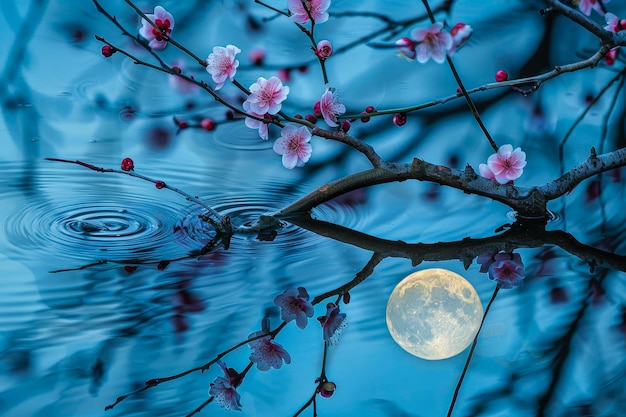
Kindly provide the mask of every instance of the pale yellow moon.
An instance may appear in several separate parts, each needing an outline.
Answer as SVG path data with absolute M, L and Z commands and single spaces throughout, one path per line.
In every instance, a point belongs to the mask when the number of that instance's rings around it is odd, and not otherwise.
M 457 355 L 468 347 L 472 342 L 479 329 L 483 313 L 483 308 L 477 293 L 470 283 L 461 276 L 449 270 L 436 268 L 415 272 L 403 279 L 394 289 L 387 304 L 386 315 L 387 326 L 392 337 L 406 351 L 418 357 L 431 360 L 444 359 Z

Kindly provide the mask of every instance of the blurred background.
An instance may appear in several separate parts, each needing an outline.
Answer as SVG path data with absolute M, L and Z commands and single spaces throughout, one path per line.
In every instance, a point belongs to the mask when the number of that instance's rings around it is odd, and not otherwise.
M 269 142 L 231 116 L 207 94 L 117 54 L 104 59 L 96 34 L 148 62 L 155 60 L 96 9 L 92 1 L 0 1 L 4 46 L 0 51 L 0 410 L 1 416 L 104 416 L 104 407 L 151 378 L 169 376 L 204 363 L 259 329 L 265 317 L 274 329 L 281 321 L 272 300 L 287 288 L 304 286 L 313 297 L 350 282 L 366 265 L 373 252 L 314 233 L 287 222 L 274 239 L 255 235 L 234 235 L 229 248 L 204 249 L 215 233 L 197 217 L 201 210 L 178 195 L 135 178 L 97 172 L 43 158 L 78 159 L 102 167 L 118 168 L 122 158 L 132 157 L 136 171 L 200 197 L 239 226 L 255 220 L 260 214 L 275 211 L 325 183 L 369 167 L 365 157 L 341 144 L 313 137 L 313 155 L 305 167 L 287 171 L 271 147 L 280 132 L 271 126 Z M 510 246 L 524 261 L 526 277 L 521 287 L 501 291 L 487 317 L 454 413 L 458 416 L 623 416 L 626 403 L 626 274 L 617 270 L 595 267 L 554 245 Z M 319 416 L 445 416 L 468 351 L 447 360 L 427 361 L 409 355 L 392 341 L 385 322 L 386 302 L 397 282 L 416 270 L 437 267 L 460 273 L 475 287 L 485 307 L 496 285 L 475 261 L 465 266 L 458 258 L 414 265 L 408 258 L 384 258 L 367 279 L 351 291 L 351 303 L 342 307 L 349 323 L 338 344 L 328 350 L 326 374 L 338 387 L 333 397 L 316 401 Z M 517 186 L 541 185 L 588 157 L 591 146 L 604 153 L 624 146 L 624 60 L 620 52 L 615 63 L 559 76 L 528 96 L 503 88 L 472 95 L 497 144 L 509 143 L 526 151 L 528 164 Z M 368 43 L 391 43 L 418 27 L 429 27 L 421 1 L 332 1 L 329 21 L 316 27 L 316 39 L 330 39 L 336 52 L 327 62 L 329 82 L 352 115 L 371 105 L 381 110 L 425 103 L 455 94 L 457 86 L 446 64 L 419 63 L 398 57 L 395 48 L 372 48 Z M 305 35 L 289 20 L 249 0 L 165 1 L 159 3 L 177 19 L 171 36 L 205 59 L 215 46 L 236 45 L 242 50 L 237 80 L 247 87 L 260 76 L 280 75 L 291 90 L 282 110 L 306 115 L 326 89 Z M 539 14 L 543 1 L 458 0 L 436 18 L 451 27 L 460 21 L 474 27 L 472 38 L 453 58 L 468 89 L 493 82 L 496 71 L 506 69 L 511 79 L 536 75 L 593 55 L 599 40 L 561 16 Z M 494 236 L 515 218 L 504 205 L 437 185 L 412 181 L 362 189 L 313 210 L 312 216 L 384 239 L 414 243 L 433 243 Z M 371 144 L 386 159 L 408 163 L 415 157 L 454 168 L 477 167 L 493 153 L 462 98 L 409 114 L 406 126 L 394 126 L 391 115 L 352 124 L 351 134 Z M 291 354 L 292 363 L 264 373 L 252 368 L 240 388 L 243 416 L 291 416 L 312 396 L 320 370 L 323 347 L 320 325 L 313 319 L 304 331 L 290 324 L 275 339 Z M 567 196 L 549 204 L 554 216 L 547 229 L 568 231 L 582 244 L 624 255 L 624 172 L 621 168 L 583 182 Z M 208 398 L 209 385 L 222 371 L 214 367 L 132 396 L 105 414 L 132 416 L 185 416 Z M 164 61 L 213 85 L 207 70 L 170 45 L 160 54 Z M 102 6 L 134 35 L 141 20 L 123 0 L 102 0 Z M 242 371 L 251 352 L 245 346 L 223 358 L 229 366 Z M 229 82 L 220 92 L 233 104 L 245 99 Z M 200 415 L 233 415 L 211 403 Z M 204 118 L 214 118 L 218 128 L 210 132 L 198 127 Z M 623 17 L 626 7 L 617 1 L 606 4 L 611 12 Z M 157 4 L 139 0 L 140 9 L 150 14 Z M 604 26 L 604 18 L 593 11 L 590 17 Z M 286 11 L 286 1 L 269 4 Z M 314 316 L 326 313 L 322 302 Z

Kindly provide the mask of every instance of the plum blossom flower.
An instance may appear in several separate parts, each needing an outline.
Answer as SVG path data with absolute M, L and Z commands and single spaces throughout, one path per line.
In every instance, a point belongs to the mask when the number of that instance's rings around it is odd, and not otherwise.
M 241 52 L 239 48 L 233 45 L 228 45 L 224 47 L 217 46 L 213 48 L 213 52 L 208 56 L 206 69 L 211 75 L 214 82 L 217 83 L 215 90 L 221 89 L 227 78 L 233 79 L 240 62 L 235 58 L 237 54 Z
M 346 109 L 344 105 L 339 102 L 335 89 L 327 86 L 327 88 L 325 92 L 322 96 L 320 100 L 320 111 L 324 119 L 328 126 L 333 127 L 338 127 L 337 116 L 341 114 L 345 113 Z
M 150 48 L 157 50 L 163 50 L 167 45 L 167 37 L 169 37 L 171 32 L 174 27 L 175 21 L 172 15 L 161 6 L 155 6 L 153 14 L 146 14 L 146 17 L 154 23 L 159 29 L 155 28 L 150 22 L 145 19 L 142 19 L 142 26 L 139 30 L 139 34 L 144 38 L 149 41 Z
M 225 364 L 221 361 L 217 362 L 224 374 L 224 377 L 219 376 L 210 384 L 209 395 L 214 396 L 214 401 L 221 407 L 228 410 L 234 410 L 241 411 L 240 394 L 235 390 L 241 382 L 239 374 L 233 368 L 227 368 Z
M 329 0 L 288 0 L 288 8 L 292 15 L 291 17 L 294 22 L 299 23 L 305 23 L 312 19 L 317 24 L 323 23 L 327 21 L 329 17 L 327 10 L 329 8 L 331 1 Z
M 450 34 L 452 38 L 452 44 L 451 48 L 447 52 L 450 56 L 463 46 L 468 40 L 473 32 L 473 28 L 471 26 L 464 23 L 458 23 L 450 30 Z
M 250 86 L 250 91 L 251 93 L 246 100 L 249 104 L 249 109 L 256 114 L 264 115 L 266 113 L 273 115 L 279 112 L 282 106 L 282 103 L 286 98 L 289 92 L 289 87 L 283 85 L 280 79 L 274 76 L 268 79 L 261 77 L 258 78 L 257 82 Z
M 417 43 L 406 37 L 396 40 L 395 44 L 398 49 L 400 57 L 405 57 L 411 60 L 415 60 L 417 52 L 416 51 L 416 44 Z
M 526 165 L 526 154 L 518 147 L 514 151 L 512 145 L 507 144 L 501 146 L 496 153 L 492 155 L 488 158 L 487 165 L 492 172 L 497 182 L 501 184 L 505 184 L 518 178 L 522 175 L 523 169 Z
M 275 297 L 274 302 L 275 305 L 281 308 L 281 319 L 287 322 L 296 319 L 296 324 L 300 329 L 304 329 L 306 326 L 309 318 L 313 317 L 314 313 L 314 309 L 309 301 L 309 295 L 305 288 L 301 287 L 288 289 L 282 294 Z
M 256 363 L 258 369 L 262 371 L 266 371 L 273 367 L 273 368 L 277 369 L 281 368 L 283 360 L 287 364 L 291 363 L 291 358 L 288 352 L 279 344 L 273 341 L 269 335 L 266 336 L 248 343 L 250 347 L 253 351 L 249 358 L 251 362 Z M 264 334 L 265 332 L 260 331 L 250 334 L 249 339 Z
M 291 169 L 297 166 L 301 167 L 309 160 L 312 152 L 312 148 L 310 143 L 311 133 L 305 126 L 296 127 L 295 125 L 286 125 L 281 132 L 281 137 L 274 142 L 273 148 L 276 153 L 282 156 L 282 162 L 285 168 Z
M 425 63 L 431 58 L 438 63 L 443 63 L 447 53 L 453 45 L 453 39 L 450 33 L 443 31 L 443 24 L 439 22 L 433 24 L 427 29 L 414 29 L 411 33 L 412 39 L 419 43 L 417 47 L 417 60 L 421 63 Z
M 251 117 L 246 117 L 244 122 L 246 126 L 252 129 L 258 129 L 258 132 L 261 139 L 266 140 L 268 139 L 268 123 L 255 119 Z M 244 100 L 243 107 L 247 114 L 257 117 L 266 119 L 270 120 L 268 119 L 272 116 L 257 113 L 252 111 L 250 108 L 250 103 Z
M 323 339 L 330 344 L 336 344 L 338 341 L 340 332 L 347 326 L 346 313 L 340 313 L 339 307 L 333 303 L 328 303 L 326 315 L 318 317 L 318 320 L 322 326 L 323 332 Z
M 582 12 L 584 14 L 588 16 L 591 14 L 591 9 L 596 10 L 597 14 L 604 15 L 604 11 L 599 1 L 597 0 L 580 0 L 578 4 L 579 8 Z M 603 0 L 603 3 L 608 3 L 610 0 Z
M 497 282 L 498 286 L 503 289 L 509 289 L 520 285 L 525 277 L 524 265 L 520 255 L 515 253 L 502 253 L 495 254 L 492 259 L 482 264 L 480 271 L 484 272 L 485 266 L 488 265 L 489 278 Z

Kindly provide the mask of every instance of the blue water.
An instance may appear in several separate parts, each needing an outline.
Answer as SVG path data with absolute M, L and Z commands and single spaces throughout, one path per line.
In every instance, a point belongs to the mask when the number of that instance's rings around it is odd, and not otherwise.
M 136 171 L 199 197 L 238 226 L 252 223 L 262 214 L 277 211 L 312 190 L 340 177 L 369 167 L 366 158 L 341 144 L 313 137 L 313 157 L 303 169 L 285 170 L 271 147 L 240 121 L 227 123 L 223 108 L 201 92 L 177 93 L 167 76 L 132 63 L 120 54 L 104 59 L 94 33 L 145 58 L 149 57 L 88 2 L 2 0 L 0 10 L 5 47 L 0 49 L 0 202 L 0 416 L 184 416 L 208 399 L 209 384 L 222 372 L 215 366 L 134 395 L 105 413 L 104 408 L 121 395 L 142 387 L 147 379 L 172 375 L 203 364 L 260 329 L 266 316 L 272 329 L 281 323 L 273 298 L 290 287 L 305 286 L 313 298 L 350 282 L 366 266 L 376 248 L 372 241 L 332 229 L 317 229 L 285 220 L 277 235 L 234 234 L 228 248 L 210 246 L 216 232 L 198 217 L 202 210 L 179 195 L 136 178 L 96 172 L 43 158 L 77 159 L 106 168 L 117 168 L 124 157 L 133 157 Z M 500 291 L 488 314 L 453 416 L 622 416 L 626 407 L 626 302 L 624 189 L 625 173 L 621 170 L 582 183 L 567 196 L 549 204 L 556 216 L 546 228 L 568 232 L 585 247 L 580 252 L 554 238 L 516 237 L 500 245 L 521 255 L 527 276 L 520 287 Z M 367 279 L 350 291 L 351 303 L 341 306 L 349 323 L 338 344 L 329 348 L 325 375 L 338 386 L 333 398 L 317 398 L 319 416 L 445 416 L 469 351 L 443 361 L 426 361 L 409 355 L 391 339 L 385 321 L 386 302 L 397 282 L 416 270 L 445 267 L 464 276 L 476 289 L 485 308 L 496 286 L 468 252 L 416 245 L 466 240 L 466 249 L 513 222 L 514 214 L 502 204 L 431 184 L 412 181 L 375 186 L 313 210 L 312 217 L 386 240 L 375 242 L 388 249 Z M 590 56 L 598 41 L 567 20 L 540 16 L 541 1 L 458 0 L 446 21 L 471 23 L 475 31 L 471 41 L 453 57 L 466 86 L 473 87 L 492 82 L 495 71 L 504 67 L 514 79 Z M 474 95 L 484 121 L 498 143 L 512 143 L 525 149 L 529 163 L 516 185 L 537 186 L 560 175 L 558 146 L 587 104 L 625 65 L 619 60 L 615 65 L 564 75 L 548 82 L 528 97 L 500 89 Z M 286 65 L 309 63 L 311 54 L 303 34 L 285 18 L 262 20 L 273 15 L 251 1 L 195 2 L 162 2 L 176 17 L 175 37 L 204 58 L 215 45 L 236 44 L 243 50 L 237 80 L 246 86 Z M 393 50 L 375 49 L 362 44 L 328 60 L 328 75 L 350 112 L 358 113 L 368 105 L 383 109 L 421 103 L 455 93 L 456 85 L 446 65 L 400 61 Z M 393 126 L 390 117 L 374 118 L 367 124 L 354 122 L 350 133 L 371 143 L 385 159 L 407 162 L 416 157 L 455 168 L 483 163 L 492 151 L 462 100 L 412 114 L 404 127 Z M 275 338 L 291 355 L 292 363 L 265 373 L 252 368 L 239 388 L 244 416 L 291 416 L 313 395 L 320 372 L 323 347 L 320 325 L 313 318 L 303 331 L 291 323 Z M 603 153 L 622 146 L 624 103 L 617 82 L 597 102 L 565 144 L 563 164 L 566 169 L 585 160 L 592 145 Z M 330 20 L 316 28 L 317 37 L 341 46 L 385 26 L 373 18 L 340 16 L 349 10 L 376 11 L 400 20 L 423 12 L 421 1 L 354 1 L 332 1 Z M 306 113 L 324 90 L 320 70 L 312 64 L 305 72 L 291 71 L 290 95 L 283 108 L 288 113 Z M 138 28 L 138 18 L 123 0 L 102 2 L 129 30 Z M 173 118 L 196 123 L 208 116 L 220 122 L 214 133 L 195 128 L 178 131 Z M 617 255 L 610 265 L 589 270 L 589 246 Z M 248 364 L 249 348 L 245 346 L 223 358 L 228 365 L 240 371 Z M 254 47 L 266 50 L 265 67 L 253 67 L 246 56 Z M 207 72 L 188 59 L 183 63 L 197 78 L 211 82 Z M 236 415 L 210 403 L 199 415 Z M 162 54 L 166 63 L 185 58 L 170 45 Z M 236 101 L 239 93 L 227 83 L 223 94 Z M 614 14 L 626 13 L 623 5 L 609 3 Z M 315 317 L 325 314 L 325 300 L 316 306 Z M 155 4 L 140 1 L 141 10 L 151 11 Z M 399 241 L 415 244 L 409 251 Z

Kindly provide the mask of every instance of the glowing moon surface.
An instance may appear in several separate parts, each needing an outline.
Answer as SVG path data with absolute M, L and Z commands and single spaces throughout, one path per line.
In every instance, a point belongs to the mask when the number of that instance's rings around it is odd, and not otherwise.
M 443 269 L 436 268 L 416 272 L 403 279 L 394 289 L 387 304 L 386 315 L 387 326 L 392 337 L 406 351 L 420 358 L 432 360 L 449 358 L 460 353 L 470 345 L 478 331 L 482 317 L 483 309 L 478 295 L 469 282 L 456 273 Z

